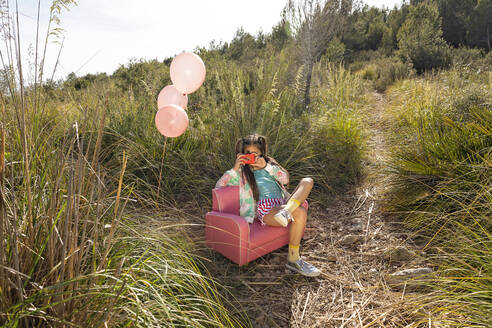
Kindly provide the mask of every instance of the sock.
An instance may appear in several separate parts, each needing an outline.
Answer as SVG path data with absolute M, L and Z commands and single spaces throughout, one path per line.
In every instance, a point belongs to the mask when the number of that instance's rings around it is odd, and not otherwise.
M 296 208 L 300 206 L 300 202 L 298 200 L 291 198 L 287 203 L 285 207 L 285 209 L 289 211 L 292 215 L 292 213 Z
M 299 251 L 299 245 L 293 245 L 289 244 L 288 259 L 289 262 L 294 262 L 300 258 Z

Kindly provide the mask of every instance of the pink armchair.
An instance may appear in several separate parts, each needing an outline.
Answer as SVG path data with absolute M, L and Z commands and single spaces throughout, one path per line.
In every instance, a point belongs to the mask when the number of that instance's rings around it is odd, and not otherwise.
M 260 222 L 256 219 L 252 224 L 248 224 L 243 217 L 239 216 L 239 186 L 225 186 L 227 187 L 216 188 L 212 190 L 213 202 L 213 206 L 212 210 L 206 214 L 206 223 L 205 227 L 206 241 L 206 245 L 222 254 L 234 262 L 240 265 L 244 265 L 257 258 L 273 251 L 289 243 L 289 226 L 285 227 L 278 227 L 262 226 Z

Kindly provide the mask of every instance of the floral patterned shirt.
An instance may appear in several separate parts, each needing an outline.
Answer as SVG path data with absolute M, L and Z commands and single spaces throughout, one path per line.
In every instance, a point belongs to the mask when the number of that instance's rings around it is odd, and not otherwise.
M 244 217 L 248 223 L 252 223 L 256 214 L 256 204 L 251 187 L 245 178 L 242 178 L 242 168 L 240 168 L 238 173 L 233 169 L 226 171 L 216 184 L 216 188 L 231 185 L 235 186 L 239 185 L 240 216 Z M 289 195 L 284 185 L 288 185 L 289 181 L 289 177 L 288 173 L 277 165 L 267 163 L 265 169 L 269 174 L 273 176 L 281 188 L 285 199 Z

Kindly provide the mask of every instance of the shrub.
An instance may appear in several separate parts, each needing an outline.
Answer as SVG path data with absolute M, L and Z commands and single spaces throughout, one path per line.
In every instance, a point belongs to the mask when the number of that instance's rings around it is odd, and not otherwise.
M 348 185 L 356 183 L 361 176 L 361 159 L 364 147 L 364 141 L 359 120 L 355 114 L 348 113 L 342 109 L 337 109 L 333 111 L 328 111 L 320 117 L 314 116 L 315 119 L 312 137 L 308 142 L 308 146 L 312 155 L 311 163 L 313 172 L 310 176 L 314 176 L 317 186 L 322 192 L 331 194 L 335 192 L 340 192 Z
M 368 64 L 370 65 L 366 65 L 360 72 L 358 72 L 363 79 L 369 80 L 373 81 L 373 80 L 377 79 L 377 66 L 373 64 Z
M 474 48 L 462 47 L 452 49 L 451 53 L 453 66 L 469 65 L 483 58 L 484 56 L 484 51 L 480 49 Z
M 354 61 L 348 65 L 348 69 L 352 72 L 354 73 L 362 69 L 366 64 L 365 62 L 361 61 Z
M 351 63 L 362 62 L 366 62 L 370 61 L 375 60 L 385 55 L 384 54 L 381 50 L 368 50 L 354 51 L 350 49 L 347 49 L 345 53 L 345 62 L 351 64 Z
M 419 73 L 432 68 L 440 68 L 449 66 L 450 60 L 449 48 L 442 36 L 441 21 L 438 11 L 435 5 L 426 3 L 419 3 L 418 5 L 410 7 L 410 11 L 397 35 L 399 49 L 397 52 L 403 60 L 412 62 L 413 66 Z
M 397 57 L 388 57 L 372 61 L 356 73 L 361 76 L 361 78 L 372 81 L 373 87 L 379 92 L 386 91 L 387 87 L 400 80 L 407 78 L 413 74 L 413 71 L 411 65 L 403 63 Z
M 335 39 L 330 42 L 325 50 L 325 52 L 321 59 L 321 61 L 335 62 L 339 62 L 343 60 L 344 55 L 345 51 L 345 45 L 339 39 Z
M 377 91 L 381 92 L 385 91 L 387 87 L 391 85 L 397 81 L 407 78 L 412 75 L 412 69 L 411 65 L 406 64 L 402 62 L 397 58 L 392 57 L 390 58 L 384 58 L 377 61 L 376 63 L 377 71 L 376 69 L 377 77 L 373 83 L 374 87 Z

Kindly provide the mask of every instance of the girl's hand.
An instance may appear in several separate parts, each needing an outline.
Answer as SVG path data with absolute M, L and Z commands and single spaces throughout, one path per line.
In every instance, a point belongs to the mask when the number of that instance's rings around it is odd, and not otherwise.
M 265 159 L 261 156 L 257 157 L 256 156 L 256 160 L 254 164 L 250 164 L 250 166 L 256 169 L 264 169 L 262 168 L 266 167 L 266 163 Z
M 240 165 L 244 165 L 244 162 L 247 160 L 241 156 L 245 155 L 243 154 L 237 154 L 236 161 L 233 167 L 234 170 L 237 171 L 239 170 Z

